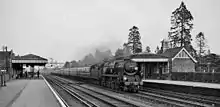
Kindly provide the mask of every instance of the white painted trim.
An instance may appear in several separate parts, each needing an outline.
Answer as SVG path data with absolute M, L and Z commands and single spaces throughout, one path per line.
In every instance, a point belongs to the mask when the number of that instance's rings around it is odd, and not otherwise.
M 12 60 L 12 63 L 47 63 L 47 61 L 43 60 Z
M 64 102 L 64 100 L 62 98 L 51 86 L 43 76 L 41 76 L 44 80 L 47 85 L 52 92 L 58 101 L 61 106 L 61 107 L 69 107 L 66 105 L 68 103 Z M 65 104 L 66 103 L 66 104 Z
M 142 59 L 136 58 L 132 59 L 130 59 L 136 62 L 168 62 L 168 59 L 163 58 L 157 59 L 151 59 L 153 58 L 149 59 L 143 58 Z
M 175 57 L 178 58 L 184 58 L 182 59 L 186 58 L 190 58 L 188 54 L 184 51 L 182 51 Z M 181 53 L 183 53 L 187 55 L 188 56 L 183 56 L 185 57 L 180 56 Z
M 197 62 L 186 49 L 184 47 L 175 55 L 176 56 L 172 58 L 172 62 L 176 57 L 177 59 L 177 55 L 181 53 L 180 52 L 184 50 L 187 54 L 187 56 L 188 54 L 190 58 L 196 63 L 197 63 Z
M 168 84 L 179 85 L 183 86 L 198 87 L 203 87 L 213 89 L 220 89 L 220 85 L 216 83 L 209 83 L 195 82 L 185 81 L 181 81 L 167 80 L 154 80 L 146 79 L 141 81 L 145 82 L 156 83 Z
M 176 57 L 176 58 L 181 59 L 192 59 L 189 57 Z M 175 58 L 171 58 L 174 60 Z

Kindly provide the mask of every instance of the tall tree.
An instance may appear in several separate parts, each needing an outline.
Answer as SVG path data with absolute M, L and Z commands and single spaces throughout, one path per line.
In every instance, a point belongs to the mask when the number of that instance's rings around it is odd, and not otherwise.
M 74 60 L 69 63 L 71 63 L 71 67 L 78 67 L 79 65 L 77 61 Z
M 199 47 L 198 53 L 199 57 L 203 56 L 204 55 L 206 50 L 204 49 L 207 47 L 206 42 L 206 40 L 203 32 L 201 32 L 197 34 L 196 37 L 196 42 L 198 49 Z
M 124 43 L 123 46 L 123 54 L 124 56 L 131 55 L 131 51 L 127 43 Z
M 69 68 L 70 66 L 70 62 L 66 61 L 68 62 L 65 62 L 64 67 L 65 68 Z
M 159 46 L 157 46 L 155 52 L 157 54 L 158 54 L 160 50 Z
M 148 53 L 152 52 L 151 51 L 151 50 L 149 46 L 146 46 L 146 50 L 144 50 Z
M 173 47 L 177 47 L 181 46 L 179 47 L 190 45 L 192 40 L 191 38 L 191 34 L 190 33 L 193 27 L 192 20 L 193 20 L 193 16 L 191 14 L 189 10 L 187 10 L 186 6 L 183 1 L 182 3 L 181 1 L 181 3 L 180 7 L 176 9 L 176 10 L 172 12 L 171 21 L 171 26 L 170 31 L 168 36 L 171 40 L 171 43 Z
M 138 30 L 139 30 L 139 28 L 135 26 L 134 26 L 128 30 L 130 31 L 128 36 L 129 36 L 127 45 L 131 50 L 133 54 L 136 53 L 142 52 L 142 45 L 140 41 L 141 37 L 140 38 L 140 34 Z
M 115 57 L 123 56 L 124 55 L 123 50 L 124 49 L 119 49 L 121 48 L 117 49 L 115 53 Z

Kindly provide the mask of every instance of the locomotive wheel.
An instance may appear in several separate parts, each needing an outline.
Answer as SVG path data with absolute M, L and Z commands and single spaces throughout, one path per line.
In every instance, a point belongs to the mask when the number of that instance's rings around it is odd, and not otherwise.
M 113 88 L 115 91 L 115 81 L 113 81 L 112 86 L 113 84 Z
M 117 90 L 117 82 L 115 80 L 114 85 L 114 89 Z
M 124 85 L 123 90 L 123 91 L 127 91 L 126 87 Z
M 111 82 L 111 89 L 114 89 L 114 82 Z
M 119 87 L 121 91 L 124 91 L 124 84 L 123 86 L 120 82 Z
M 110 88 L 110 85 L 111 87 L 109 80 L 107 83 L 107 87 Z
M 103 80 L 102 82 L 102 86 L 105 86 L 105 82 Z
M 138 91 L 138 86 L 136 86 L 133 88 L 133 92 L 137 93 Z
M 102 81 L 102 86 L 106 87 L 105 86 L 105 82 L 103 81 Z
M 99 79 L 98 83 L 101 87 L 102 85 L 102 81 L 100 80 Z
M 111 88 L 111 82 L 109 80 L 108 84 L 108 88 Z
M 116 81 L 115 83 L 115 89 L 118 90 L 119 90 L 119 85 Z

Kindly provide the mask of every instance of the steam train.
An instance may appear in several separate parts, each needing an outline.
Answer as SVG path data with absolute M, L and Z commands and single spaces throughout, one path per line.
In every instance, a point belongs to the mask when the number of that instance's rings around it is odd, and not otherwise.
M 143 74 L 139 68 L 137 63 L 129 59 L 113 59 L 115 60 L 107 61 L 100 63 L 85 67 L 81 67 L 67 68 L 56 71 L 57 74 L 62 75 L 67 75 L 75 77 L 80 77 L 84 79 L 88 79 L 90 81 L 94 81 L 98 84 L 102 86 L 108 87 L 113 89 L 118 90 L 133 92 L 138 92 L 139 89 L 142 84 L 142 80 Z

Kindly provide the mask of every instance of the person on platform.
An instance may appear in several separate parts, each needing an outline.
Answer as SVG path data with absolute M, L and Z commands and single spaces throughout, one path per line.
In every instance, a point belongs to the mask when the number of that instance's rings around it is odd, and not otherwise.
M 23 76 L 23 71 L 21 71 L 20 74 L 20 78 L 24 77 Z
M 39 70 L 38 69 L 37 73 L 38 79 L 40 74 Z
M 26 69 L 25 73 L 25 77 L 28 78 L 28 74 Z

